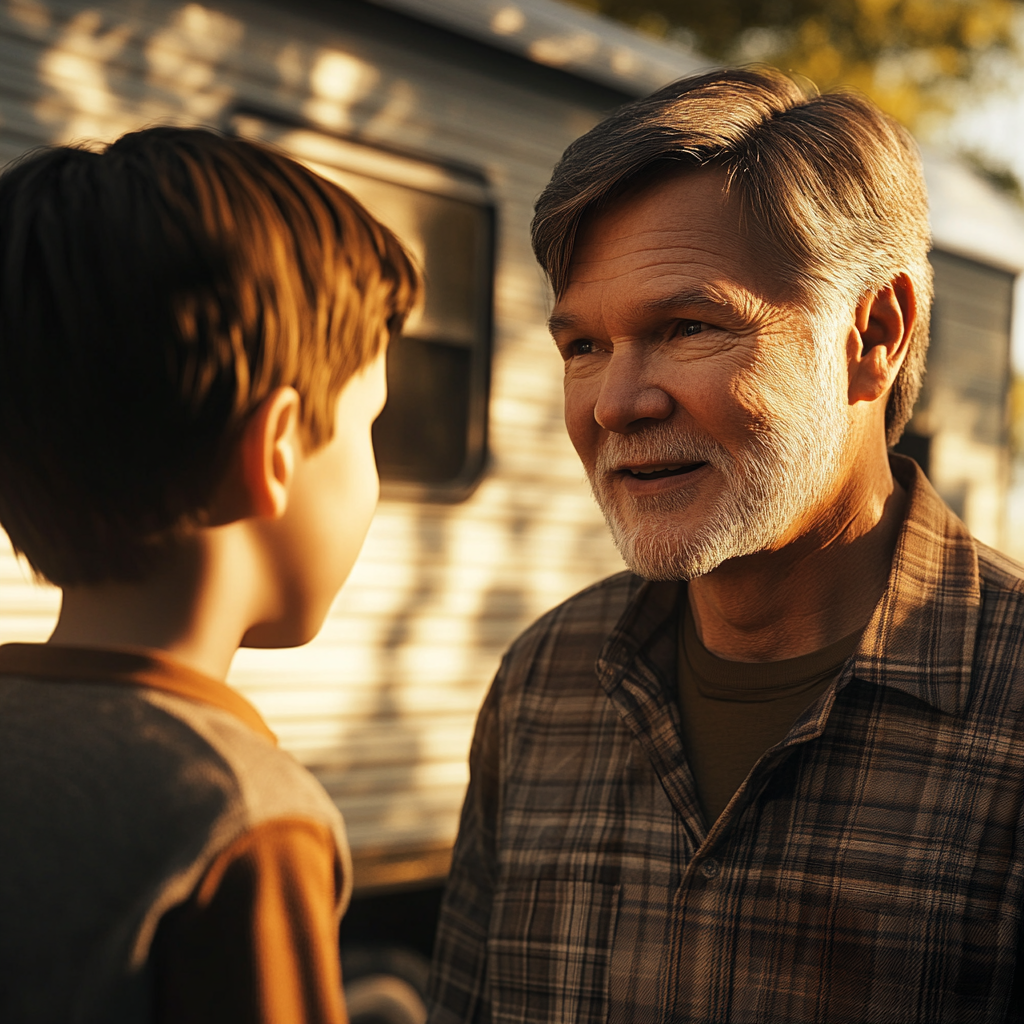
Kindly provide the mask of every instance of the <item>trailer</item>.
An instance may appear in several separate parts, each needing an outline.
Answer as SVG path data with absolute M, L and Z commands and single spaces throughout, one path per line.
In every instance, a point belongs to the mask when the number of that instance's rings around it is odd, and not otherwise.
M 504 647 L 529 621 L 576 591 L 622 566 L 561 423 L 561 362 L 544 327 L 551 296 L 529 248 L 531 207 L 564 147 L 617 105 L 708 64 L 701 56 L 551 0 L 120 0 L 0 0 L 0 164 L 44 143 L 108 139 L 152 123 L 204 124 L 275 144 L 348 188 L 403 237 L 426 272 L 426 304 L 389 354 L 389 400 L 374 430 L 383 487 L 381 505 L 362 555 L 318 638 L 300 650 L 238 652 L 229 679 L 260 709 L 283 744 L 318 776 L 346 817 L 354 858 L 355 896 L 342 930 L 343 963 L 352 1021 L 422 1021 L 422 982 L 467 776 L 467 752 L 475 715 Z M 1024 264 L 1022 216 L 960 166 L 939 160 L 930 174 L 947 219 L 936 218 L 938 300 L 932 373 L 906 445 L 976 533 L 998 546 L 1006 540 L 1008 358 L 1014 281 Z M 0 557 L 0 640 L 43 640 L 51 628 L 59 600 L 6 551 Z M 967 186 L 985 199 L 963 203 Z

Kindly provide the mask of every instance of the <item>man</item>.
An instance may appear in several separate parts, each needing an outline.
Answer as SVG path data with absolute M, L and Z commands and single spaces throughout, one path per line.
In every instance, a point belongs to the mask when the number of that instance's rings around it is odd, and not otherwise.
M 546 615 L 511 647 L 481 713 L 472 753 L 472 776 L 438 938 L 432 1021 L 571 1022 L 952 1022 L 1022 1020 L 1018 962 L 1024 858 L 1024 689 L 1018 655 L 1024 612 L 1024 570 L 973 541 L 912 462 L 889 454 L 912 410 L 923 372 L 931 288 L 926 200 L 917 151 L 907 133 L 861 96 L 808 96 L 778 72 L 746 69 L 689 78 L 621 110 L 569 147 L 536 207 L 534 247 L 555 288 L 552 333 L 565 362 L 565 423 L 630 572 L 603 581 Z

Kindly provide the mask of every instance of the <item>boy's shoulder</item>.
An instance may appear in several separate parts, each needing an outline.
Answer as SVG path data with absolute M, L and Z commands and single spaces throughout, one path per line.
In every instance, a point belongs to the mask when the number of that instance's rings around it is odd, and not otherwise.
M 64 803 L 60 789 L 73 779 L 79 807 L 95 803 L 89 813 L 93 821 L 109 814 L 113 836 L 143 819 L 151 828 L 206 834 L 214 847 L 221 847 L 246 830 L 277 818 L 309 818 L 328 826 L 342 845 L 345 841 L 339 812 L 318 781 L 289 754 L 276 746 L 268 729 L 258 730 L 227 708 L 156 688 L 99 679 L 57 680 L 1 675 L 0 688 L 0 762 L 24 761 L 5 765 L 6 788 L 17 794 L 16 779 L 40 776 L 39 784 L 48 790 L 39 810 Z
M 0 874 L 0 954 L 19 958 L 14 939 L 29 950 L 65 931 L 112 962 L 92 965 L 98 976 L 144 960 L 162 915 L 188 898 L 216 859 L 247 834 L 274 822 L 310 823 L 333 838 L 344 903 L 352 880 L 342 818 L 322 786 L 296 760 L 227 709 L 157 689 L 103 680 L 50 680 L 3 673 L 0 677 L 0 816 L 6 832 Z
M 190 730 L 195 736 L 191 754 L 183 759 L 182 768 L 190 778 L 193 774 L 188 768 L 188 761 L 202 762 L 230 801 L 231 811 L 222 810 L 220 818 L 230 818 L 230 828 L 251 828 L 266 821 L 283 817 L 309 817 L 341 829 L 341 817 L 334 803 L 314 776 L 289 753 L 280 749 L 266 733 L 256 731 L 229 710 L 158 690 L 139 689 L 139 698 Z

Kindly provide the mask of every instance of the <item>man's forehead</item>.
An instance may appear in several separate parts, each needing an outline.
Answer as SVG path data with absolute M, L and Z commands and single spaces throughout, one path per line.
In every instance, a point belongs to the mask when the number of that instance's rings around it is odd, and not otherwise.
M 633 299 L 655 301 L 663 294 L 705 292 L 710 299 L 737 290 L 782 297 L 770 271 L 759 265 L 753 245 L 743 228 L 739 201 L 727 192 L 724 173 L 717 169 L 689 170 L 656 181 L 622 196 L 584 221 L 575 245 L 566 288 L 556 303 L 553 325 L 559 323 L 581 297 L 589 305 L 580 288 L 590 295 L 594 286 L 627 290 Z
M 724 172 L 720 168 L 686 169 L 667 173 L 652 180 L 643 179 L 590 212 L 581 220 L 573 252 L 573 259 L 584 248 L 619 238 L 627 239 L 641 231 L 696 224 L 722 230 L 738 230 L 740 220 L 738 200 L 730 194 Z

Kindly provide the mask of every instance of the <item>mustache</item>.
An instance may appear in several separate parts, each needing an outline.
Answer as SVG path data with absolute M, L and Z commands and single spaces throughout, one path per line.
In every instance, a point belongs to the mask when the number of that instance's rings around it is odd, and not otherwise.
M 721 444 L 705 434 L 689 431 L 684 433 L 650 427 L 630 434 L 610 434 L 598 452 L 595 467 L 596 474 L 605 474 L 622 466 L 649 463 L 686 463 L 705 462 L 717 468 L 726 468 L 732 465 L 733 459 Z

